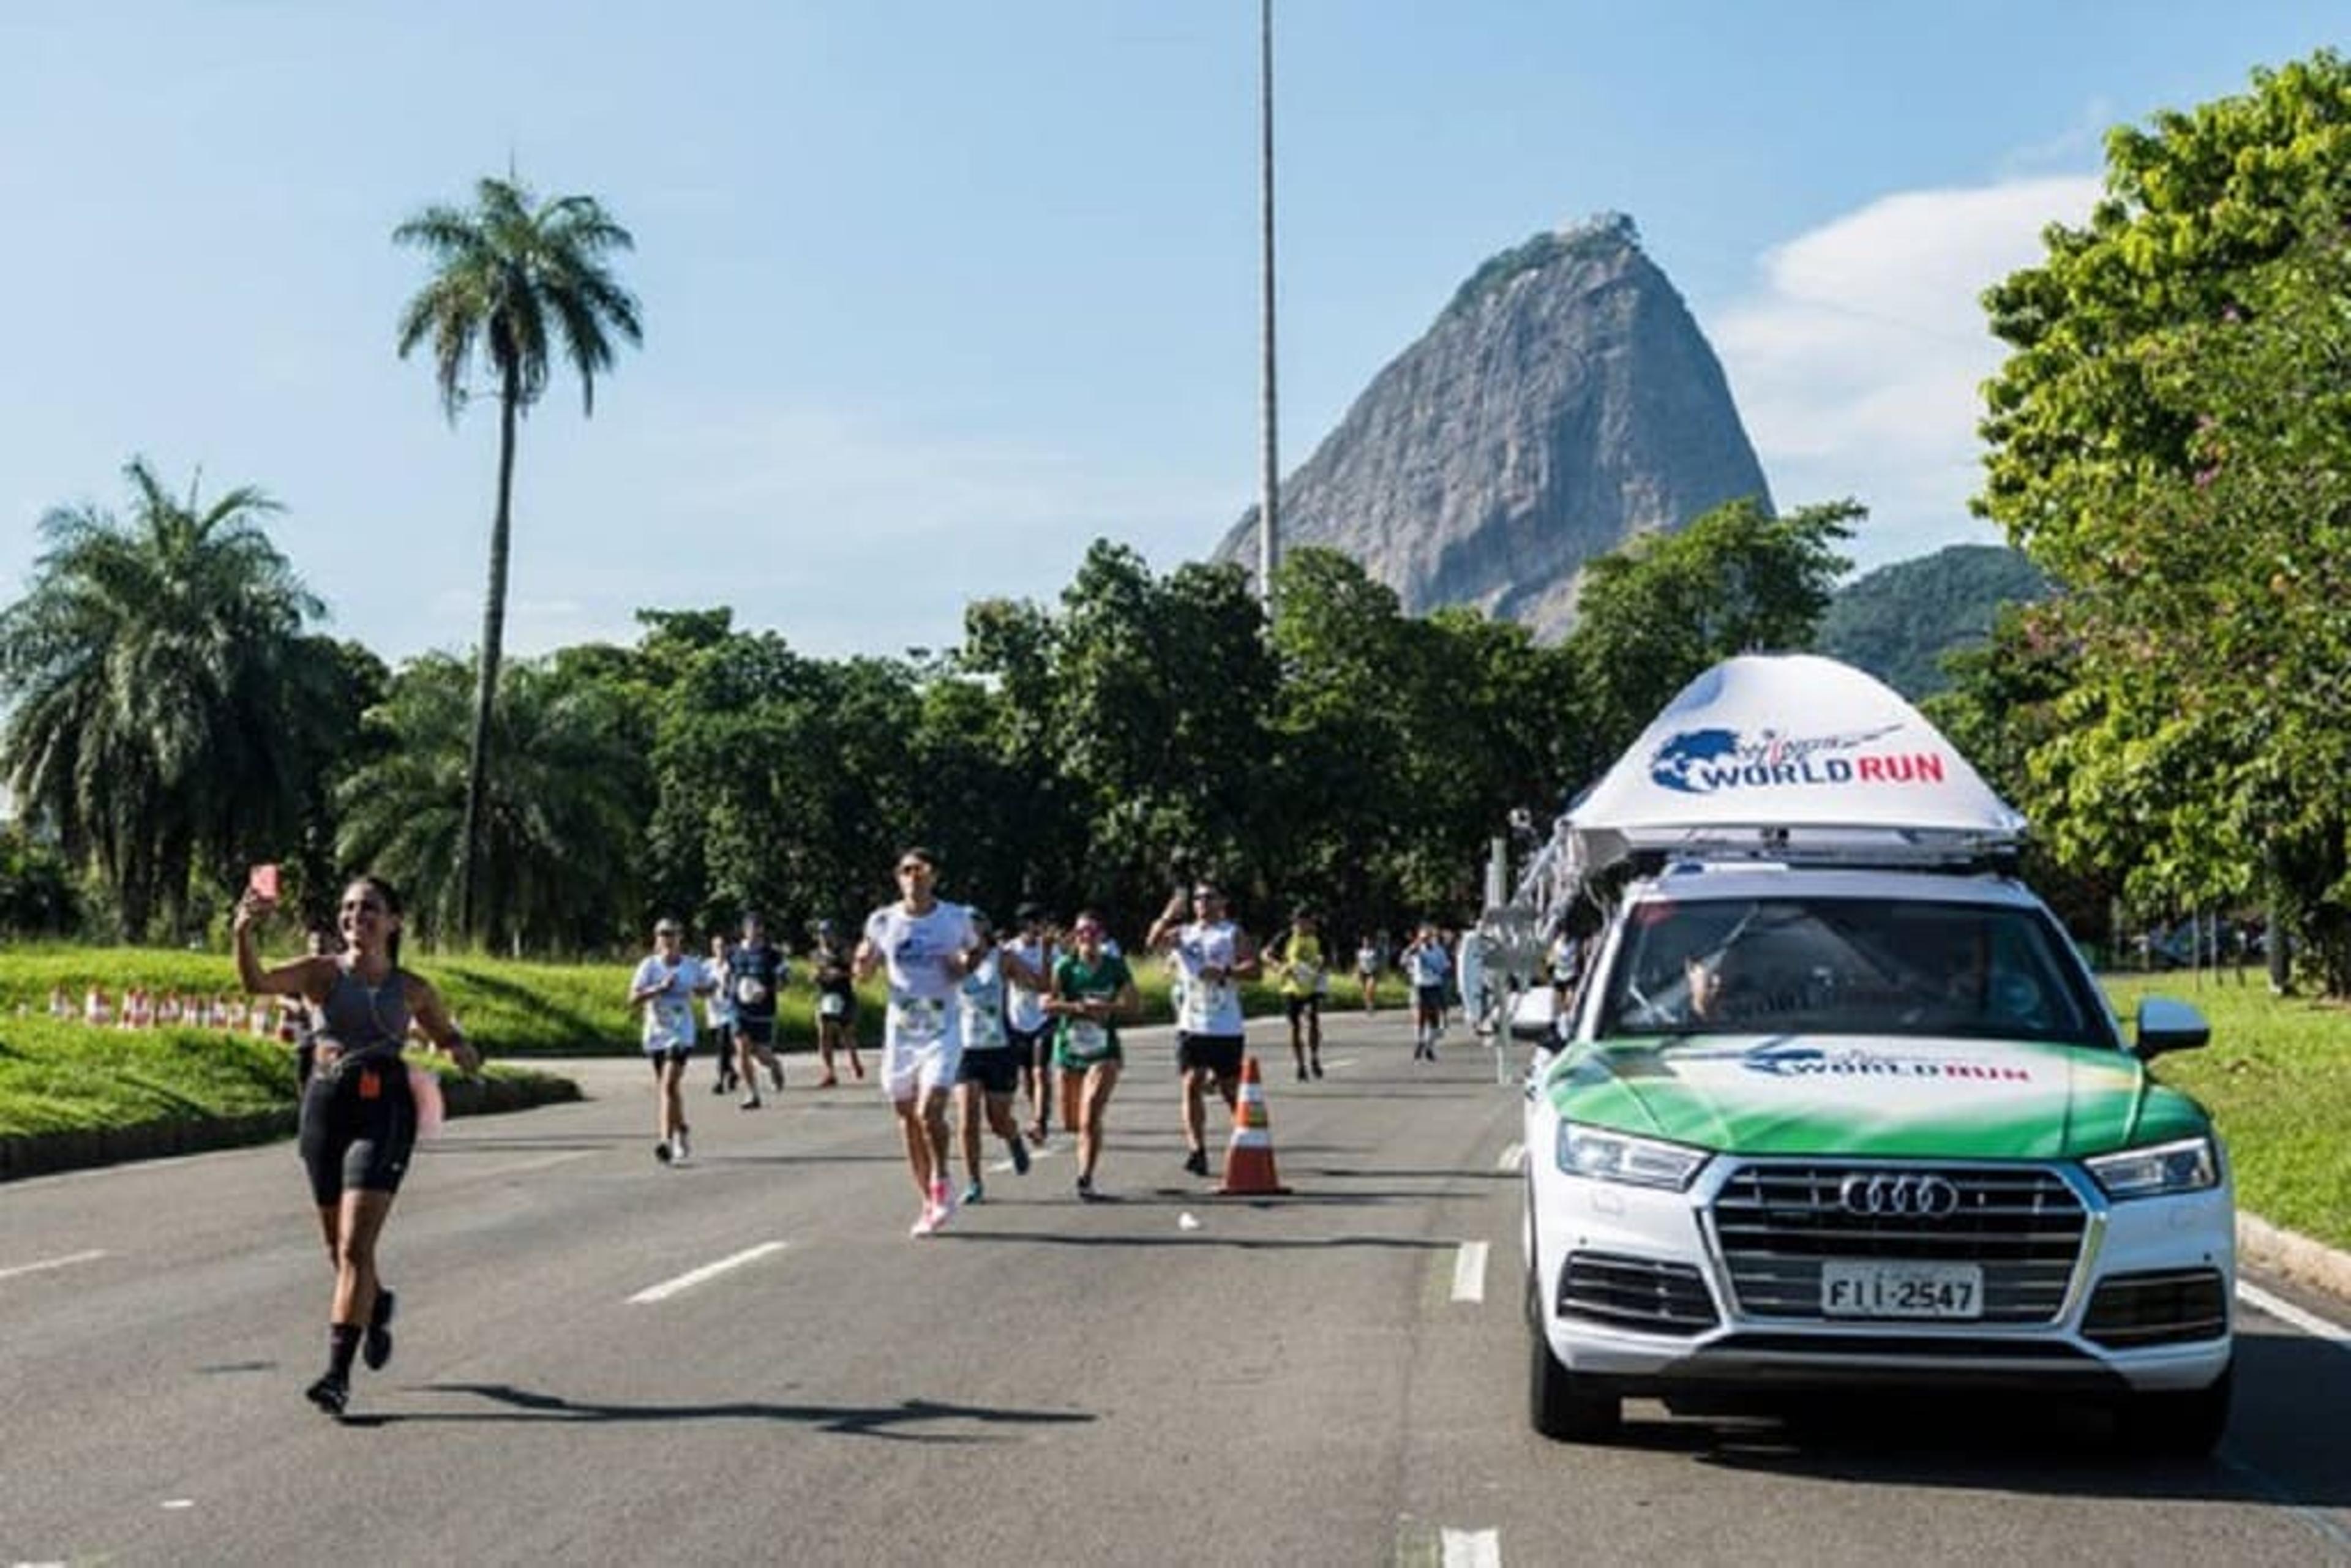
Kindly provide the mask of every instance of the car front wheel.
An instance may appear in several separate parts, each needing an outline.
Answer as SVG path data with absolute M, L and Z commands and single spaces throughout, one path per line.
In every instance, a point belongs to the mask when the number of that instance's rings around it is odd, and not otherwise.
M 1530 1419 L 1534 1429 L 1548 1438 L 1564 1441 L 1599 1441 L 1614 1436 L 1621 1427 L 1622 1396 L 1596 1389 L 1590 1381 L 1563 1367 L 1549 1349 L 1538 1290 L 1536 1270 L 1529 1270 L 1526 1292 L 1529 1321 L 1530 1368 Z

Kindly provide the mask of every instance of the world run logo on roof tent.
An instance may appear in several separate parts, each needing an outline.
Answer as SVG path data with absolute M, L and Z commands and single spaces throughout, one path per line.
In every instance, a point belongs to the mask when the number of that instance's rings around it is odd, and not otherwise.
M 1767 728 L 1750 739 L 1729 728 L 1705 728 L 1677 733 L 1665 741 L 1651 758 L 1648 772 L 1657 785 L 1688 794 L 1710 794 L 1727 789 L 1881 784 L 1942 784 L 1947 762 L 1938 751 L 1883 748 L 1873 745 L 1906 727 L 1896 723 L 1869 730 L 1812 736 L 1792 736 Z

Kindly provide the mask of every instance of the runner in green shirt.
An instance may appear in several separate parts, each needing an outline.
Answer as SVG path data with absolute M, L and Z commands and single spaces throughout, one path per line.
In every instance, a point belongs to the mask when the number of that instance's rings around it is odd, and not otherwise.
M 1097 1199 L 1093 1178 L 1102 1150 L 1103 1115 L 1121 1071 L 1123 1057 L 1117 1033 L 1118 1021 L 1138 1016 L 1141 998 L 1123 957 L 1103 951 L 1103 925 L 1095 911 L 1081 911 L 1071 927 L 1072 949 L 1054 964 L 1045 1010 L 1058 1020 L 1055 1051 L 1064 1125 L 1077 1131 L 1079 1167 L 1075 1188 L 1081 1201 Z

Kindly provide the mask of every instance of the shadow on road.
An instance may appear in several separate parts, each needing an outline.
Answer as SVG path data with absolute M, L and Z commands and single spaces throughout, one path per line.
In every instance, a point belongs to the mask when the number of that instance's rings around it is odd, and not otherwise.
M 2195 1499 L 2264 1502 L 2312 1511 L 2351 1508 L 2351 1430 L 2338 1417 L 2351 1406 L 2351 1356 L 2322 1340 L 2280 1333 L 2245 1333 L 2238 1342 L 2231 1422 L 2219 1451 L 2208 1459 L 2148 1458 L 2119 1446 L 2112 1416 L 2094 1404 L 1979 1396 L 1826 1397 L 1749 1407 L 1778 1419 L 1760 1422 L 1628 1422 L 1619 1441 L 1626 1447 L 1691 1453 L 1699 1462 L 1747 1470 L 1871 1484 L 2085 1497 Z
M 917 1398 L 889 1406 L 801 1405 L 752 1401 L 667 1405 L 629 1405 L 586 1402 L 501 1384 L 444 1383 L 423 1385 L 429 1392 L 474 1396 L 504 1407 L 493 1411 L 404 1414 L 367 1414 L 346 1417 L 344 1426 L 366 1427 L 395 1425 L 513 1421 L 573 1424 L 654 1423 L 713 1420 L 744 1420 L 806 1425 L 820 1431 L 919 1443 L 967 1443 L 991 1440 L 982 1435 L 903 1430 L 907 1427 L 935 1423 L 1057 1426 L 1091 1423 L 1098 1418 L 1091 1412 L 1022 1410 L 949 1404 Z

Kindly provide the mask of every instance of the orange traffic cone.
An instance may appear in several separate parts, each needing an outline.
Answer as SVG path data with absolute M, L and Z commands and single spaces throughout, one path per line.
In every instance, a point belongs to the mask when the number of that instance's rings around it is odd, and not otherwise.
M 1228 1148 L 1220 1194 L 1230 1196 L 1282 1196 L 1291 1191 L 1278 1182 L 1269 1122 L 1258 1060 L 1251 1054 L 1244 1059 L 1235 1124 Z

